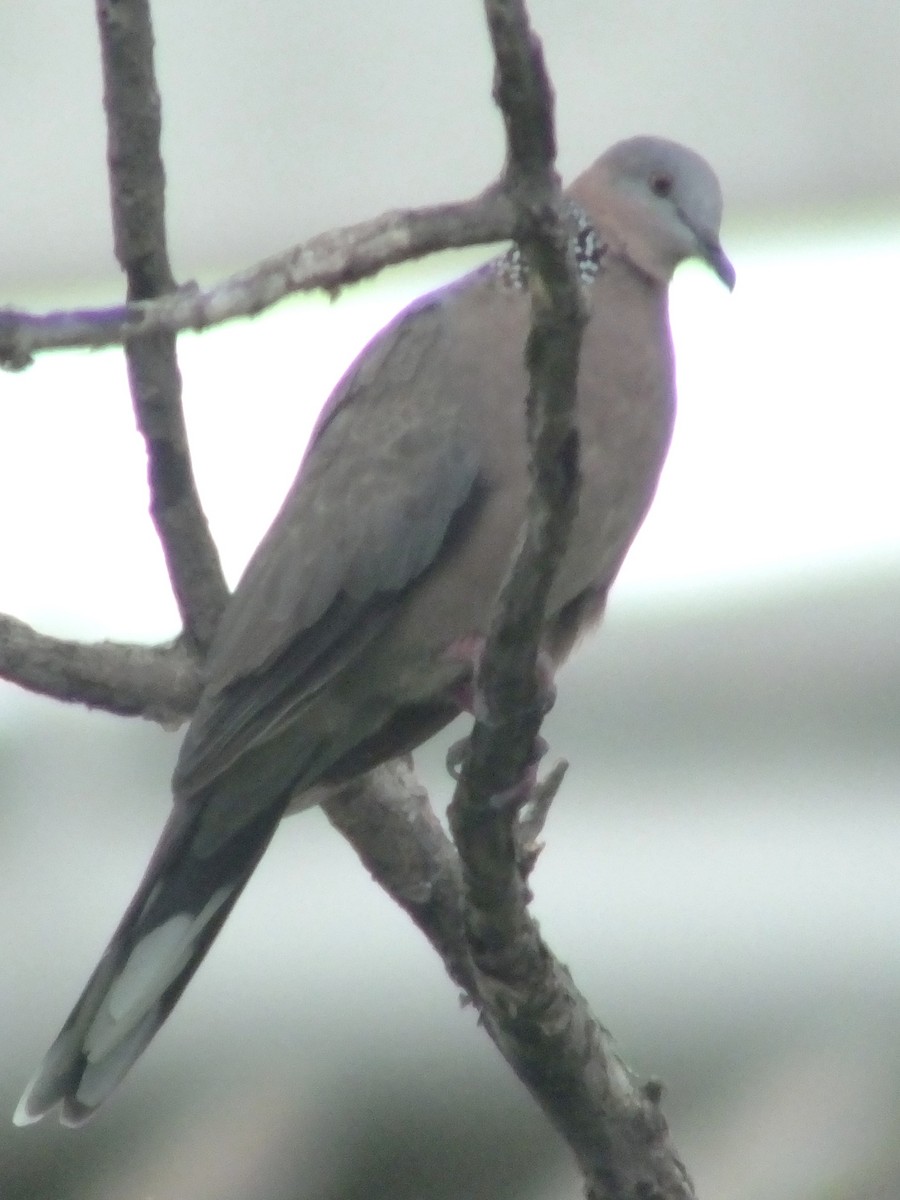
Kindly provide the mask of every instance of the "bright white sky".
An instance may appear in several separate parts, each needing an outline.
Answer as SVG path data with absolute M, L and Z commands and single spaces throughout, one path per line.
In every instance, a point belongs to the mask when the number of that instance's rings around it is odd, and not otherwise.
M 900 231 L 879 231 L 848 238 L 730 245 L 739 280 L 732 297 L 702 268 L 683 268 L 673 289 L 673 325 L 678 361 L 680 408 L 675 440 L 657 502 L 620 577 L 619 596 L 634 599 L 749 585 L 816 567 L 853 568 L 900 555 L 900 489 L 896 459 L 900 442 L 900 394 L 895 363 L 898 334 L 894 282 L 900 273 Z M 23 375 L 0 374 L 0 608 L 54 632 L 94 637 L 163 638 L 175 633 L 176 620 L 160 555 L 147 514 L 143 449 L 133 427 L 121 354 L 113 352 L 46 355 Z M 422 277 L 406 268 L 385 284 L 364 286 L 334 305 L 315 297 L 288 303 L 266 316 L 180 341 L 186 403 L 202 494 L 232 582 L 236 578 L 296 471 L 310 426 L 329 390 L 362 343 L 423 286 Z

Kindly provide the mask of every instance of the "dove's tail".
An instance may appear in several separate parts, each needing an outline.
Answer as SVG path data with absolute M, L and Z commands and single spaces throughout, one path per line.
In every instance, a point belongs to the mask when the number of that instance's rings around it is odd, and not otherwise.
M 276 804 L 260 812 L 225 838 L 213 842 L 202 830 L 203 806 L 176 807 L 167 824 L 141 884 L 81 996 L 21 1100 L 13 1119 L 18 1126 L 37 1121 L 59 1104 L 62 1124 L 75 1126 L 87 1121 L 117 1086 L 165 1020 L 206 953 L 272 837 L 284 808 Z

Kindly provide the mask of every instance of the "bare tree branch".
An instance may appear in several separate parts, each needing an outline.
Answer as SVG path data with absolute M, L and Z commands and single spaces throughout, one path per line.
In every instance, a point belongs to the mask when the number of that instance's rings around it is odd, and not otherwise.
M 0 309 L 0 368 L 26 368 L 40 351 L 115 345 L 149 333 L 200 330 L 241 317 L 254 316 L 292 294 L 322 289 L 334 295 L 347 286 L 391 266 L 435 251 L 511 239 L 514 229 L 513 209 L 499 185 L 494 185 L 480 196 L 468 201 L 417 210 L 394 211 L 351 227 L 328 232 L 290 248 L 203 290 L 192 283 L 156 299 L 108 307 L 62 310 L 39 315 L 9 308 Z
M 477 1000 L 478 992 L 464 924 L 464 897 L 459 856 L 434 812 L 426 792 L 406 760 L 395 760 L 330 793 L 321 804 L 332 824 L 347 838 L 373 877 L 411 917 L 440 956 L 450 977 L 469 997 Z
M 165 224 L 164 170 L 160 152 L 160 101 L 154 73 L 153 36 L 148 0 L 97 0 L 96 9 L 103 69 L 110 193 L 116 255 L 126 275 L 128 300 L 140 301 L 173 291 L 175 286 L 168 259 Z M 215 544 L 210 534 L 194 479 L 181 401 L 181 382 L 173 334 L 159 332 L 128 341 L 125 351 L 135 415 L 147 449 L 151 512 L 163 549 L 171 583 L 187 637 L 200 649 L 208 646 L 229 595 Z
M 90 644 L 51 637 L 38 632 L 25 623 L 9 616 L 0 615 L 0 676 L 28 690 L 66 702 L 76 702 L 125 716 L 141 715 L 167 726 L 176 726 L 184 721 L 194 709 L 201 689 L 199 661 L 182 643 L 160 647 L 107 642 Z
M 553 115 L 553 90 L 544 64 L 541 43 L 531 28 L 525 5 L 517 0 L 484 0 L 484 7 L 496 64 L 494 96 L 505 124 L 508 157 L 507 168 L 521 180 L 531 180 L 546 186 L 550 181 L 556 154 L 556 142 Z
M 526 354 L 531 384 L 527 403 L 532 482 L 524 540 L 499 599 L 477 679 L 476 720 L 449 815 L 464 871 L 466 931 L 476 972 L 479 1009 L 492 1038 L 577 1155 L 591 1200 L 690 1200 L 692 1184 L 669 1139 L 656 1090 L 641 1092 L 634 1084 L 566 968 L 551 955 L 526 907 L 531 895 L 517 853 L 516 824 L 544 710 L 538 658 L 546 601 L 576 513 L 579 479 L 577 432 L 574 419 L 578 358 L 586 308 L 571 247 L 573 243 L 554 170 L 553 96 L 540 48 L 521 0 L 484 0 L 498 69 L 494 95 L 504 114 L 508 144 L 507 183 L 519 217 L 516 236 L 529 263 L 532 286 L 532 325 Z

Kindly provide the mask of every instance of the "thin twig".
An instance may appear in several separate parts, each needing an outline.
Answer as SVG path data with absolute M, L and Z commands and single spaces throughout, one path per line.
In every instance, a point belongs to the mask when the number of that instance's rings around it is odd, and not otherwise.
M 165 224 L 165 181 L 160 149 L 160 101 L 154 73 L 153 34 L 148 0 L 96 0 L 104 83 L 104 103 L 107 119 L 107 151 L 116 256 L 126 275 L 128 300 L 139 301 L 173 292 L 175 285 L 168 259 Z M 181 383 L 173 334 L 159 332 L 128 341 L 126 357 L 135 415 L 147 449 L 151 512 L 163 549 L 172 586 L 186 635 L 200 650 L 208 646 L 229 595 L 216 547 L 210 534 L 194 479 L 181 402 Z
M 437 251 L 511 239 L 514 227 L 513 209 L 498 184 L 470 201 L 415 210 L 397 210 L 357 225 L 321 234 L 203 289 L 191 283 L 159 298 L 106 307 L 65 310 L 36 314 L 10 308 L 0 309 L 0 368 L 19 369 L 28 367 L 37 353 L 51 350 L 107 347 L 153 332 L 197 331 L 238 318 L 254 316 L 294 293 L 323 290 L 335 296 L 343 287 L 372 276 L 387 267 Z

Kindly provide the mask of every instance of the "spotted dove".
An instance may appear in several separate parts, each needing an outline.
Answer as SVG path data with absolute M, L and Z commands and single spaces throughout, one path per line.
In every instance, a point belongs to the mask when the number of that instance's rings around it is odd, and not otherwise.
M 317 785 L 339 782 L 421 743 L 457 714 L 472 673 L 472 656 L 459 651 L 482 640 L 521 528 L 528 484 L 524 404 L 528 385 L 523 356 L 530 311 L 525 265 L 516 249 L 411 305 L 365 348 L 340 382 L 318 422 L 300 471 L 277 517 L 250 562 L 226 610 L 210 652 L 205 688 L 184 740 L 173 781 L 174 807 L 141 885 L 73 1011 L 19 1105 L 17 1123 L 35 1121 L 59 1104 L 63 1124 L 80 1125 L 108 1097 L 166 1018 L 218 932 L 288 808 L 314 804 Z M 567 190 L 578 232 L 574 249 L 589 307 L 578 376 L 577 415 L 583 481 L 577 518 L 549 599 L 543 651 L 551 663 L 561 662 L 584 627 L 600 616 L 606 594 L 650 505 L 669 442 L 674 410 L 673 363 L 667 315 L 667 287 L 678 263 L 693 256 L 705 260 L 730 289 L 735 273 L 719 244 L 722 192 L 708 163 L 688 149 L 661 139 L 639 136 L 612 147 Z

